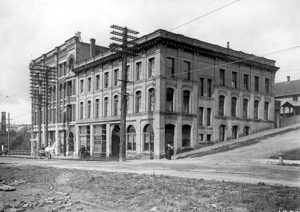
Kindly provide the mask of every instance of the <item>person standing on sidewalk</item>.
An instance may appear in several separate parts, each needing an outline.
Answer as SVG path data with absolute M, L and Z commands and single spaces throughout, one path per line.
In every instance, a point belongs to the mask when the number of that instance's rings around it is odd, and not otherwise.
M 80 152 L 80 156 L 81 160 L 85 159 L 85 157 L 86 149 L 84 145 L 81 145 Z
M 173 147 L 171 143 L 170 142 L 167 146 L 166 157 L 166 159 L 171 160 L 171 157 L 173 153 Z

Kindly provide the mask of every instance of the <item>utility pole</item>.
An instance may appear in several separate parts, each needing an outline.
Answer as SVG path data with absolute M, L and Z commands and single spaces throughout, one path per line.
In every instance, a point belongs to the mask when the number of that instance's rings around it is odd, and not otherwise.
M 119 162 L 125 162 L 126 160 L 126 124 L 127 102 L 127 66 L 127 58 L 128 54 L 131 54 L 131 50 L 134 45 L 134 40 L 138 38 L 132 35 L 132 34 L 136 35 L 140 33 L 129 29 L 126 27 L 122 27 L 114 25 L 110 27 L 114 30 L 110 33 L 115 36 L 111 37 L 111 40 L 119 42 L 119 44 L 113 42 L 110 46 L 112 50 L 117 52 L 120 53 L 122 60 L 122 66 L 121 81 L 121 105 L 120 128 L 120 141 L 119 158 Z
M 8 113 L 8 156 L 10 156 L 10 113 Z

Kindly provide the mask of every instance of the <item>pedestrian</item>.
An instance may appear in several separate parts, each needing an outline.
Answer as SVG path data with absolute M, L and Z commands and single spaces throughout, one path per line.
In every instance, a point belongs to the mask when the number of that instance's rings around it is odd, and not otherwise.
M 166 157 L 166 159 L 171 160 L 171 156 L 173 155 L 173 147 L 171 143 L 170 142 L 167 146 Z
M 81 145 L 80 152 L 80 156 L 81 160 L 85 159 L 86 149 L 84 145 Z

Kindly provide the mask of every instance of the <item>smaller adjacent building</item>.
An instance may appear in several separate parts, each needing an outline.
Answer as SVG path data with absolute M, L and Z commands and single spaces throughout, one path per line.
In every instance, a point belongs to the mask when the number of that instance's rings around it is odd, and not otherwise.
M 291 117 L 291 116 L 300 115 L 300 80 L 295 80 L 291 81 L 289 75 L 286 82 L 275 83 L 275 99 L 281 101 L 281 106 L 280 113 L 282 118 Z

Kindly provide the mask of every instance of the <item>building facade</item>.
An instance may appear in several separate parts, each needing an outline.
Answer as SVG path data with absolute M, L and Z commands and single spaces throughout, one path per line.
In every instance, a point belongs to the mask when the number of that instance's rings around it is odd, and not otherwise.
M 165 156 L 165 148 L 168 143 L 172 143 L 176 154 L 188 150 L 198 148 L 209 143 L 222 142 L 274 127 L 274 82 L 275 74 L 278 69 L 275 65 L 275 61 L 207 43 L 163 30 L 158 30 L 138 39 L 136 48 L 137 56 L 129 57 L 127 67 L 127 130 L 126 141 L 127 157 L 144 158 L 161 158 Z M 119 148 L 120 115 L 121 97 L 120 93 L 121 63 L 120 54 L 107 51 L 86 60 L 76 60 L 75 65 L 70 72 L 74 92 L 70 98 L 63 98 L 55 92 L 58 99 L 66 109 L 67 119 L 72 121 L 57 124 L 59 129 L 55 131 L 57 137 L 50 140 L 65 144 L 65 149 L 76 157 L 81 144 L 86 146 L 90 155 L 95 156 L 104 155 L 108 157 L 118 156 Z M 68 134 L 60 136 L 56 131 Z
M 289 75 L 286 82 L 275 83 L 275 99 L 281 102 L 281 107 L 280 112 L 281 116 L 285 118 L 297 115 L 300 115 L 300 80 L 293 80 L 291 81 Z

